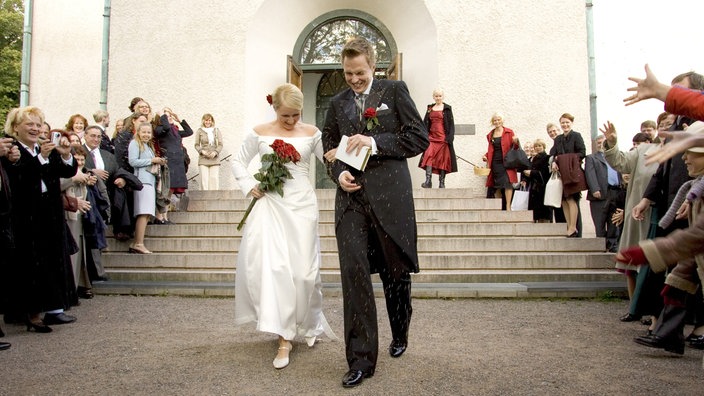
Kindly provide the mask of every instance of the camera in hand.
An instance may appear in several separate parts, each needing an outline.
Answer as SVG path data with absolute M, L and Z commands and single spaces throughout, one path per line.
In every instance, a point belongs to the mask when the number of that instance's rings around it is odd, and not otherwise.
M 52 132 L 51 138 L 51 142 L 56 145 L 59 145 L 61 134 L 60 132 Z

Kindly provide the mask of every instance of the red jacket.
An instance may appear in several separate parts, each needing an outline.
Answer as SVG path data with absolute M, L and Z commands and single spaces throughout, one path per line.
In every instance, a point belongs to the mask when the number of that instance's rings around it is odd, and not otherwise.
M 502 159 L 506 154 L 511 148 L 515 134 L 511 129 L 504 127 L 504 131 L 501 139 Z M 493 129 L 487 134 L 488 150 L 486 154 L 487 162 L 487 167 L 491 168 L 491 164 L 494 152 L 493 143 L 492 144 Z M 511 183 L 516 183 L 518 182 L 516 169 L 505 169 Z M 493 170 L 487 177 L 486 187 L 494 187 Z
M 687 89 L 680 87 L 673 87 L 668 93 L 665 102 L 665 110 L 669 113 L 686 116 L 700 120 L 704 120 L 704 92 L 700 91 Z

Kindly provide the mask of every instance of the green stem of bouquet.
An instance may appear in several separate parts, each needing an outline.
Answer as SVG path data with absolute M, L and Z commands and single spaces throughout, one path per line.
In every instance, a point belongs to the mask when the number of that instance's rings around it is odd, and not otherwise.
M 239 223 L 236 230 L 240 231 L 244 225 L 254 205 L 258 199 L 259 198 L 253 198 L 245 212 L 243 217 L 241 221 Z

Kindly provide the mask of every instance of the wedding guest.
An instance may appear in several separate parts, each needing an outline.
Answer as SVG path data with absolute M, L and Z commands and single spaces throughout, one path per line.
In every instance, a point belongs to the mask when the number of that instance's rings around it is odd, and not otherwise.
M 640 201 L 653 175 L 657 169 L 657 164 L 646 165 L 645 160 L 649 154 L 657 149 L 657 145 L 650 143 L 639 144 L 635 149 L 627 152 L 620 151 L 618 147 L 616 128 L 611 122 L 607 122 L 600 130 L 606 138 L 604 145 L 604 155 L 609 165 L 618 172 L 631 175 L 627 185 L 626 194 L 626 201 L 624 210 L 626 214 L 631 213 L 633 209 Z M 640 241 L 648 238 L 650 226 L 650 221 L 640 221 L 630 216 L 625 216 L 618 248 L 620 250 L 628 246 L 636 244 Z M 638 267 L 617 262 L 616 268 L 621 272 L 625 272 L 629 297 L 633 301 L 637 301 L 638 295 L 634 296 Z M 621 317 L 622 321 L 639 320 L 640 314 L 630 313 Z M 644 219 L 650 219 L 650 207 L 643 213 Z
M 428 132 L 403 81 L 377 80 L 373 78 L 376 64 L 376 54 L 372 44 L 362 38 L 353 38 L 342 48 L 341 59 L 345 79 L 349 87 L 332 98 L 323 129 L 323 143 L 326 151 L 336 148 L 343 136 L 348 136 L 347 153 L 369 147 L 372 153 L 365 170 L 361 172 L 339 161 L 333 162 L 328 173 L 338 186 L 335 205 L 336 231 L 339 254 L 343 297 L 346 355 L 349 369 L 342 379 L 342 387 L 354 387 L 375 373 L 378 354 L 378 330 L 374 291 L 370 273 L 378 272 L 382 281 L 392 336 L 388 351 L 393 358 L 399 358 L 407 349 L 411 314 L 411 273 L 418 273 L 417 236 L 411 178 L 406 159 L 420 154 L 428 148 Z M 371 124 L 372 128 L 365 130 L 372 118 L 366 120 L 359 115 L 368 108 L 378 109 L 378 125 Z
M 97 124 L 97 126 L 101 131 L 101 137 L 100 148 L 114 154 L 114 147 L 112 143 L 111 138 L 107 133 L 107 129 L 110 123 L 110 117 L 108 112 L 104 110 L 98 110 L 93 114 L 93 118 Z
M 46 323 L 59 324 L 74 322 L 75 318 L 62 312 L 68 306 L 66 284 L 68 264 L 64 262 L 66 233 L 59 179 L 71 177 L 76 173 L 77 165 L 71 154 L 69 140 L 62 136 L 57 146 L 50 139 L 39 145 L 37 136 L 44 119 L 44 113 L 38 108 L 30 106 L 12 109 L 8 114 L 5 126 L 5 133 L 16 138 L 21 156 L 14 165 L 6 168 L 12 195 L 12 218 L 15 241 L 15 246 L 8 261 L 11 290 L 9 291 L 10 305 L 16 314 L 23 315 L 28 330 L 44 333 L 53 331 Z M 42 321 L 42 312 L 47 312 Z
M 580 165 L 586 154 L 586 147 L 580 134 L 572 129 L 574 118 L 570 113 L 563 113 L 559 119 L 561 128 L 563 133 L 555 138 L 554 144 L 550 151 L 552 159 L 551 171 L 560 171 L 563 184 L 563 196 L 562 207 L 567 223 L 566 237 L 581 237 L 577 226 L 578 218 L 581 222 L 581 214 L 579 210 L 579 201 L 581 197 L 581 191 L 587 189 L 584 173 Z
M 660 134 L 662 132 L 669 131 L 672 126 L 676 120 L 676 115 L 667 112 L 663 112 L 658 116 L 657 121 L 657 132 L 658 138 L 660 142 L 664 143 L 664 139 L 660 139 Z
M 611 167 L 604 156 L 604 147 L 605 135 L 598 135 L 595 141 L 597 150 L 596 152 L 585 157 L 585 175 L 588 188 L 587 199 L 590 204 L 590 210 L 595 230 L 596 237 L 601 238 L 605 238 L 605 250 L 608 252 L 617 252 L 619 234 L 617 225 L 612 222 L 610 213 L 607 211 L 609 202 L 616 200 L 622 189 L 624 183 L 620 172 Z
M 114 150 L 114 144 L 112 144 L 119 133 L 123 130 L 124 126 L 124 120 L 122 119 L 118 119 L 115 124 L 115 125 L 111 139 L 111 144 Z
M 134 98 L 133 101 L 138 100 L 133 104 L 131 104 L 133 114 L 137 113 L 145 116 L 147 120 L 152 120 L 152 111 L 151 107 L 148 102 L 143 99 L 139 98 Z M 124 119 L 124 130 L 134 130 L 135 128 L 134 122 L 136 121 L 135 117 L 130 116 Z
M 215 122 L 212 114 L 203 114 L 201 127 L 197 130 L 195 140 L 195 148 L 199 155 L 198 165 L 200 174 L 201 186 L 202 190 L 219 190 L 219 178 L 220 162 L 219 155 L 223 148 L 223 142 L 222 135 L 219 128 L 215 127 Z
M 102 142 L 102 131 L 96 126 L 91 126 L 87 128 L 84 139 L 85 143 L 84 148 L 88 154 L 85 161 L 85 167 L 100 179 L 99 190 L 106 192 L 100 197 L 93 196 L 93 199 L 104 198 L 107 202 L 106 215 L 103 219 L 106 223 L 111 215 L 110 202 L 114 200 L 115 190 L 124 188 L 126 184 L 126 180 L 118 175 L 119 166 L 115 157 L 109 150 L 101 148 Z M 100 239 L 96 240 L 95 237 L 87 238 L 88 243 L 86 251 L 87 266 L 94 280 L 107 280 L 107 273 L 102 264 L 102 250 L 106 247 Z M 99 220 L 98 216 L 92 217 L 92 219 Z M 96 224 L 101 228 L 102 224 Z
M 439 174 L 439 188 L 445 188 L 445 178 L 447 173 L 457 172 L 457 163 L 453 145 L 455 128 L 453 115 L 451 106 L 443 102 L 444 98 L 444 94 L 442 90 L 438 88 L 433 91 L 434 103 L 427 106 L 427 110 L 423 121 L 429 133 L 429 139 L 430 143 L 427 150 L 422 155 L 419 164 L 420 168 L 425 170 L 426 174 L 426 181 L 420 186 L 423 188 L 432 188 L 432 183 L 431 179 L 433 173 Z
M 186 174 L 187 170 L 185 163 L 185 149 L 182 142 L 183 138 L 193 135 L 193 131 L 184 118 L 180 119 L 170 108 L 165 107 L 155 120 L 155 149 L 160 152 L 157 154 L 166 158 L 168 162 L 169 180 L 169 195 L 164 197 L 157 196 L 157 212 L 154 224 L 171 224 L 168 218 L 168 207 L 170 202 L 171 194 L 175 194 L 179 197 L 185 193 L 188 187 L 188 183 Z
M 17 146 L 12 145 L 14 139 L 7 137 L 0 137 L 0 248 L 4 256 L 14 248 L 14 235 L 11 217 L 12 209 L 11 194 L 8 176 L 5 170 L 5 166 L 12 166 L 20 157 L 20 152 Z M 3 270 L 3 276 L 0 280 L 0 314 L 5 314 L 4 318 L 7 322 L 10 313 L 6 304 L 6 293 L 10 288 L 8 283 L 10 283 L 4 267 Z M 10 348 L 12 344 L 5 342 L 0 342 L 0 350 L 5 350 Z M 4 333 L 0 327 L 0 337 L 4 337 Z
M 531 169 L 525 170 L 523 172 L 526 181 L 529 186 L 529 205 L 528 209 L 533 211 L 533 220 L 537 223 L 548 223 L 552 222 L 552 212 L 548 207 L 544 205 L 545 185 L 550 177 L 550 170 L 549 157 L 546 152 L 546 144 L 542 139 L 537 139 L 532 145 L 534 153 L 531 159 Z
M 304 338 L 309 346 L 313 346 L 317 337 L 325 331 L 332 335 L 322 312 L 322 287 L 320 277 L 320 251 L 318 232 L 318 206 L 314 188 L 309 179 L 310 158 L 314 156 L 323 163 L 323 150 L 320 131 L 314 126 L 300 122 L 304 94 L 293 84 L 283 84 L 271 94 L 271 103 L 276 114 L 276 120 L 255 126 L 246 136 L 232 164 L 234 175 L 243 194 L 257 200 L 242 230 L 242 241 L 238 255 L 235 294 L 235 323 L 239 325 L 255 322 L 258 330 L 278 335 L 278 350 L 272 366 L 280 370 L 289 364 L 293 340 L 297 337 Z M 292 177 L 283 183 L 283 194 L 262 190 L 261 185 L 248 170 L 248 166 L 255 156 L 272 155 L 275 141 L 288 144 L 294 158 L 284 165 Z
M 90 209 L 90 203 L 86 200 L 87 196 L 87 184 L 97 182 L 97 177 L 84 172 L 85 161 L 87 153 L 83 147 L 79 145 L 71 148 L 74 159 L 77 163 L 78 168 L 76 174 L 70 178 L 61 178 L 60 183 L 61 189 L 66 196 L 77 198 L 78 206 L 76 211 L 64 210 L 65 218 L 70 232 L 76 243 L 78 251 L 70 256 L 74 281 L 78 297 L 85 298 L 92 298 L 92 289 L 85 259 L 85 251 L 86 247 L 83 229 L 83 214 Z
M 76 133 L 83 142 L 84 135 L 85 129 L 88 125 L 87 119 L 83 116 L 79 114 L 73 114 L 69 119 L 66 125 L 66 131 Z
M 155 215 L 156 198 L 155 189 L 157 183 L 157 179 L 152 169 L 154 165 L 164 165 L 168 162 L 166 159 L 157 155 L 153 144 L 153 130 L 151 124 L 146 122 L 137 125 L 137 130 L 133 140 L 129 143 L 128 153 L 129 163 L 134 168 L 134 173 L 143 184 L 143 188 L 134 193 L 134 212 L 135 220 L 134 243 L 129 246 L 129 253 L 149 254 L 153 253 L 147 249 L 144 244 L 144 240 L 147 224 L 150 218 Z
M 113 141 L 115 149 L 115 154 L 114 156 L 119 168 L 122 172 L 118 171 L 121 177 L 125 180 L 125 184 L 114 185 L 116 188 L 109 192 L 111 203 L 111 222 L 113 226 L 113 233 L 116 239 L 123 241 L 129 240 L 134 232 L 133 201 L 133 192 L 142 188 L 138 178 L 135 178 L 139 185 L 135 184 L 135 180 L 129 180 L 129 174 L 134 178 L 133 168 L 129 163 L 128 154 L 128 147 L 135 134 L 134 129 L 125 129 L 119 133 Z M 138 125 L 148 121 L 147 117 L 140 113 L 136 112 L 131 115 L 132 120 L 131 125 Z
M 518 139 L 510 128 L 504 127 L 504 119 L 501 114 L 495 113 L 491 119 L 491 124 L 495 127 L 487 134 L 488 146 L 487 152 L 483 157 L 483 161 L 488 163 L 491 171 L 487 178 L 486 186 L 495 189 L 495 197 L 503 199 L 501 207 L 510 212 L 514 186 L 518 181 L 516 169 L 506 169 L 503 164 L 504 158 L 510 149 L 518 145 Z
M 660 139 L 657 138 L 658 128 L 656 122 L 652 120 L 646 120 L 641 123 L 640 128 L 640 133 L 647 134 L 650 138 L 651 143 L 660 143 Z

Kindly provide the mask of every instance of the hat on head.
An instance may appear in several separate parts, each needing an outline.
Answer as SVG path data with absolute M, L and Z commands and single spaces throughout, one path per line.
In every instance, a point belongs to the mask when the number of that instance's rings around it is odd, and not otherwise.
M 696 121 L 686 129 L 686 132 L 693 133 L 704 133 L 704 122 L 700 121 Z M 704 146 L 696 146 L 686 150 L 687 152 L 700 153 L 704 153 Z

